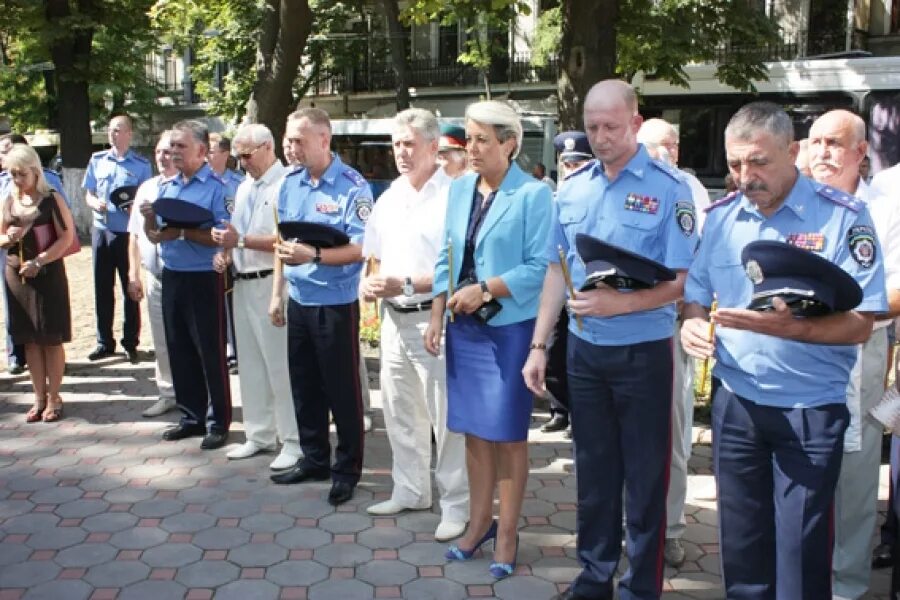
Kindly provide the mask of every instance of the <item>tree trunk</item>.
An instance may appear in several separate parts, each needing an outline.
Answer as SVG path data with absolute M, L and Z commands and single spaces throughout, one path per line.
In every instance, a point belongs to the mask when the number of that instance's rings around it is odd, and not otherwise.
M 410 97 L 409 92 L 410 82 L 406 48 L 404 41 L 405 32 L 400 23 L 400 13 L 397 0 L 381 0 L 388 26 L 392 67 L 395 73 L 396 93 L 396 107 L 398 112 L 410 107 Z
M 90 65 L 93 29 L 66 28 L 59 21 L 72 15 L 69 0 L 46 0 L 45 13 L 49 30 L 68 31 L 65 35 L 56 36 L 50 46 L 50 53 L 55 66 L 55 77 L 57 116 L 60 139 L 60 150 L 64 167 L 84 168 L 89 161 L 92 151 L 90 123 L 90 102 L 88 92 L 88 77 Z M 79 13 L 89 14 L 93 8 L 92 0 L 78 0 Z
M 579 0 L 564 0 L 562 4 L 562 35 L 560 53 L 560 75 L 558 86 L 559 127 L 561 131 L 583 129 L 583 101 L 590 87 L 599 81 L 615 76 L 616 51 L 615 25 L 617 18 L 619 0 L 597 0 L 590 2 Z
M 275 139 L 276 152 L 280 157 L 282 153 L 281 142 L 285 130 L 286 118 L 293 110 L 295 105 L 292 90 L 307 39 L 311 31 L 313 16 L 307 0 L 266 0 L 266 11 L 257 53 L 257 77 L 247 107 L 247 117 L 249 121 L 265 124 L 272 132 Z

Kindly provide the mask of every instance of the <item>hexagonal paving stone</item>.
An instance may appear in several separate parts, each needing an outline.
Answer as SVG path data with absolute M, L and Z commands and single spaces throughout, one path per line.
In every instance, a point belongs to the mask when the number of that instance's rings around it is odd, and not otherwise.
M 309 549 L 321 547 L 331 542 L 332 537 L 329 533 L 315 528 L 295 527 L 288 530 L 276 534 L 275 541 L 279 544 L 290 550 L 297 549 Z
M 55 528 L 60 520 L 56 515 L 45 513 L 35 513 L 31 514 L 25 514 L 7 519 L 2 523 L 2 530 L 7 533 L 24 534 L 35 533 Z
M 308 586 L 329 578 L 329 568 L 312 560 L 303 560 L 301 561 L 285 561 L 267 569 L 266 578 L 274 583 L 283 587 Z
M 520 600 L 533 599 L 535 600 L 553 597 L 557 593 L 557 589 L 554 584 L 540 578 L 531 576 L 513 576 L 499 582 L 494 585 L 494 590 L 495 596 L 503 600 Z
M 580 563 L 576 560 L 565 557 L 545 557 L 531 563 L 532 574 L 552 582 L 561 583 L 567 583 L 572 581 L 582 570 Z
M 236 528 L 210 528 L 202 531 L 196 534 L 192 540 L 194 544 L 204 549 L 232 549 L 248 542 L 250 538 L 250 534 L 243 530 Z
M 114 560 L 118 552 L 116 548 L 104 543 L 86 543 L 70 547 L 63 550 L 56 554 L 55 561 L 60 565 L 67 568 L 90 567 Z
M 26 562 L 12 565 L 0 570 L 0 589 L 17 588 L 28 588 L 55 579 L 61 568 L 51 561 L 28 561 Z
M 444 556 L 446 549 L 444 545 L 432 542 L 416 542 L 403 547 L 399 551 L 399 558 L 404 561 L 417 566 L 443 565 L 448 561 Z
M 102 513 L 108 509 L 109 503 L 99 499 L 80 499 L 65 503 L 57 507 L 55 513 L 64 518 L 84 518 Z
M 577 503 L 577 494 L 575 490 L 564 486 L 554 486 L 552 487 L 541 487 L 535 491 L 535 496 L 542 500 L 553 503 Z
M 215 488 L 201 487 L 191 487 L 178 491 L 177 498 L 183 502 L 190 504 L 203 504 L 208 506 L 227 497 L 227 492 Z
M 289 552 L 284 547 L 273 543 L 251 543 L 231 550 L 228 554 L 228 560 L 242 567 L 268 567 L 285 560 Z
M 90 568 L 83 578 L 96 587 L 108 588 L 113 587 L 123 587 L 146 579 L 150 571 L 149 567 L 142 562 L 131 560 L 122 560 L 98 565 Z
M 521 514 L 529 516 L 549 516 L 557 511 L 557 507 L 553 504 L 544 500 L 536 499 L 524 499 Z
M 126 549 L 143 550 L 157 545 L 166 541 L 168 534 L 164 531 L 155 527 L 136 527 L 131 529 L 121 531 L 114 534 L 108 542 L 119 549 Z
M 6 499 L 0 502 L 0 519 L 7 519 L 16 516 L 25 514 L 31 511 L 34 507 L 34 503 L 33 503 L 23 499 L 15 500 Z M 54 490 L 58 488 L 48 488 Z
M 475 559 L 468 561 L 449 561 L 444 568 L 444 578 L 466 585 L 492 585 L 496 580 L 488 570 L 491 554 L 477 554 Z
M 48 488 L 37 491 L 30 495 L 29 499 L 36 504 L 61 504 L 75 500 L 81 497 L 85 493 L 81 489 L 71 486 L 59 486 L 61 487 Z
M 408 582 L 417 577 L 418 573 L 416 567 L 404 562 L 395 560 L 372 560 L 356 568 L 355 575 L 356 578 L 376 586 L 382 586 L 401 585 Z
M 259 513 L 261 508 L 258 502 L 253 500 L 226 500 L 211 505 L 207 510 L 208 513 L 218 517 L 227 518 L 244 518 Z
M 32 552 L 32 550 L 23 544 L 0 543 L 0 566 L 6 566 L 24 562 Z
M 88 584 L 82 581 L 76 580 L 58 580 L 56 581 L 50 581 L 30 588 L 22 598 L 25 600 L 58 600 L 63 598 L 66 600 L 83 600 L 89 598 L 94 589 Z
M 240 520 L 240 527 L 252 533 L 275 533 L 289 529 L 294 526 L 294 518 L 280 513 L 259 513 Z
M 100 491 L 107 492 L 122 487 L 127 484 L 127 479 L 118 475 L 106 475 L 104 474 L 84 479 L 79 482 L 79 487 L 86 491 Z
M 334 512 L 334 508 L 324 500 L 315 498 L 305 498 L 301 501 L 298 501 L 287 504 L 281 507 L 282 512 L 291 516 L 301 518 L 315 518 L 317 519 Z
M 427 511 L 416 511 L 402 514 L 396 518 L 397 526 L 403 529 L 411 531 L 415 533 L 433 533 L 440 521 L 440 516 L 434 513 Z
M 183 598 L 187 591 L 184 586 L 174 581 L 163 581 L 151 580 L 137 583 L 122 589 L 116 597 L 116 600 L 140 600 L 163 599 L 170 599 Z
M 134 503 L 151 498 L 157 494 L 155 490 L 149 487 L 138 487 L 125 486 L 106 492 L 102 498 L 111 503 Z
M 139 521 L 138 517 L 129 513 L 105 513 L 92 516 L 82 521 L 81 527 L 87 531 L 92 532 L 102 532 L 113 533 L 133 527 Z
M 353 567 L 368 561 L 372 559 L 372 550 L 356 544 L 343 544 L 331 544 L 317 548 L 314 552 L 314 559 L 330 567 Z
M 52 477 L 20 476 L 22 477 L 11 477 L 6 483 L 7 488 L 15 492 L 30 491 L 34 491 L 57 486 L 58 480 Z
M 201 549 L 191 544 L 177 543 L 166 543 L 144 551 L 141 556 L 141 561 L 152 567 L 166 567 L 173 568 L 186 566 L 202 559 L 203 553 Z
M 331 580 L 317 584 L 311 587 L 308 592 L 308 596 L 309 600 L 342 600 L 372 598 L 374 594 L 373 588 L 365 583 L 352 579 L 345 579 L 343 580 Z M 425 598 L 417 596 L 403 596 L 411 598 Z
M 577 515 L 576 511 L 565 511 L 556 513 L 550 516 L 549 520 L 552 525 L 561 529 L 573 532 L 576 531 L 577 523 Z
M 149 518 L 161 518 L 177 514 L 184 510 L 184 503 L 178 501 L 173 499 L 148 499 L 135 503 L 130 512 L 140 517 Z
M 164 518 L 160 524 L 161 528 L 173 533 L 193 533 L 214 527 L 216 523 L 217 519 L 210 515 L 203 513 L 181 513 Z
M 373 549 L 396 549 L 413 541 L 413 534 L 410 532 L 397 527 L 372 527 L 358 534 L 357 540 L 360 544 Z
M 280 591 L 278 586 L 264 580 L 240 580 L 225 585 L 216 590 L 215 596 L 216 600 L 275 600 L 279 598 Z
M 170 491 L 175 491 L 184 490 L 195 487 L 197 484 L 197 478 L 189 476 L 167 476 L 153 481 L 153 485 L 157 490 Z
M 76 455 L 64 455 L 54 453 L 54 454 L 37 459 L 32 464 L 36 467 L 43 469 L 58 469 L 72 466 L 79 462 L 80 457 Z
M 240 568 L 228 562 L 220 560 L 213 561 L 203 561 L 178 569 L 175 579 L 189 588 L 204 588 L 217 587 L 236 580 L 240 577 Z
M 340 512 L 324 517 L 319 520 L 319 527 L 332 533 L 355 533 L 371 527 L 372 523 L 371 518 L 363 515 L 351 513 Z
M 444 579 L 432 578 L 420 578 L 402 586 L 402 594 L 403 598 L 414 598 L 418 600 L 456 600 L 467 596 L 465 587 L 461 584 Z
M 27 545 L 36 550 L 57 550 L 75 545 L 80 543 L 87 537 L 87 533 L 83 529 L 76 527 L 62 527 L 40 532 L 30 535 L 27 541 Z
M 227 491 L 253 491 L 264 485 L 269 485 L 268 477 L 238 475 L 235 475 L 224 478 L 218 486 Z

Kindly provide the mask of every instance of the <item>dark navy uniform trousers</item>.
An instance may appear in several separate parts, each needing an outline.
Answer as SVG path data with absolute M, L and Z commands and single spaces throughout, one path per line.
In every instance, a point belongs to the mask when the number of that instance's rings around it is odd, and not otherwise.
M 115 349 L 116 343 L 113 337 L 113 324 L 115 304 L 114 286 L 117 274 L 124 298 L 124 317 L 122 346 L 127 349 L 135 349 L 139 343 L 140 320 L 139 304 L 131 299 L 127 294 L 128 274 L 128 251 L 129 233 L 125 232 L 118 233 L 106 230 L 99 230 L 95 228 L 92 235 L 93 269 L 97 328 L 96 333 L 98 344 L 111 351 Z
M 306 306 L 289 300 L 287 313 L 289 365 L 290 379 L 304 464 L 317 471 L 327 471 L 330 467 L 333 481 L 341 481 L 355 486 L 361 476 L 364 444 L 363 409 L 359 373 L 359 302 L 338 305 Z M 338 441 L 333 465 L 331 463 L 331 447 L 329 439 L 329 409 L 334 418 Z
M 783 408 L 760 405 L 738 396 L 721 385 L 715 395 L 713 406 L 714 467 L 717 480 L 723 578 L 728 600 L 819 600 L 831 598 L 832 516 L 834 492 L 842 461 L 844 433 L 849 423 L 849 412 L 845 404 L 829 404 L 813 408 Z
M 568 338 L 568 382 L 578 491 L 577 552 L 584 569 L 571 585 L 575 593 L 590 599 L 612 599 L 615 575 L 621 552 L 623 501 L 623 484 L 625 492 L 627 571 L 619 582 L 618 596 L 621 600 L 658 599 L 662 592 L 664 539 L 666 526 L 665 509 L 671 447 L 671 424 L 673 364 L 671 338 L 623 346 L 597 346 L 570 334 Z
M 224 285 L 222 275 L 212 271 L 192 272 L 164 269 L 162 275 L 162 310 L 177 407 L 183 412 L 181 423 L 190 426 L 205 426 L 207 431 L 228 432 L 232 417 L 230 384 L 225 355 Z

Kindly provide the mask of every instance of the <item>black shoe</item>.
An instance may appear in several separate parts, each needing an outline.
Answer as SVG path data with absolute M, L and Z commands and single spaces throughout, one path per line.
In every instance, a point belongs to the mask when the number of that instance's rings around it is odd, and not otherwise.
M 12 363 L 14 364 L 9 365 L 7 370 L 9 374 L 14 375 L 19 375 L 24 373 L 27 367 L 16 363 Z
M 893 557 L 891 545 L 882 543 L 875 547 L 872 554 L 872 569 L 881 569 L 893 566 Z
M 109 357 L 114 356 L 113 350 L 99 344 L 88 356 L 89 361 L 96 361 L 105 358 Z
M 353 495 L 355 486 L 349 483 L 340 481 L 335 481 L 333 484 L 328 496 L 328 502 L 335 507 L 345 503 L 351 499 Z
M 228 432 L 210 431 L 203 439 L 201 443 L 201 449 L 206 450 L 211 450 L 221 448 L 226 443 L 228 436 Z
M 179 424 L 164 431 L 162 437 L 163 440 L 170 441 L 175 441 L 186 438 L 191 437 L 201 436 L 205 434 L 205 428 L 198 425 L 189 425 Z
M 569 419 L 567 415 L 557 413 L 547 422 L 541 427 L 541 431 L 547 433 L 561 431 L 567 428 L 569 424 Z
M 302 463 L 302 459 L 295 466 L 288 470 L 271 475 L 270 478 L 275 484 L 292 484 L 301 483 L 305 481 L 322 481 L 330 478 L 330 473 L 327 469 L 319 470 L 314 469 Z
M 125 348 L 126 353 L 128 361 L 132 364 L 139 364 L 140 361 L 138 353 L 136 348 Z

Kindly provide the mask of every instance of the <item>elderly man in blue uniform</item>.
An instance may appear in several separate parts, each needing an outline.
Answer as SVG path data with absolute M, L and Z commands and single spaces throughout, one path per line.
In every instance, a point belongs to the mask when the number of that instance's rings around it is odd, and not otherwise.
M 92 362 L 113 355 L 116 344 L 113 334 L 113 320 L 115 304 L 114 286 L 117 274 L 122 288 L 124 311 L 124 319 L 122 344 L 131 363 L 136 363 L 138 359 L 136 348 L 139 340 L 140 320 L 139 305 L 127 294 L 129 234 L 127 230 L 129 214 L 117 206 L 111 199 L 111 193 L 124 186 L 138 186 L 152 176 L 151 165 L 147 159 L 130 150 L 133 132 L 131 119 L 125 115 L 111 118 L 108 129 L 108 139 L 112 148 L 92 154 L 82 183 L 87 204 L 94 212 L 92 240 L 97 346 L 88 357 Z
M 746 105 L 733 116 L 724 132 L 728 167 L 741 189 L 710 206 L 704 230 L 704 237 L 686 284 L 682 342 L 689 355 L 702 359 L 716 355 L 714 375 L 720 382 L 713 401 L 714 468 L 717 477 L 722 569 L 726 597 L 736 599 L 818 600 L 831 597 L 832 508 L 843 452 L 844 433 L 850 420 L 846 404 L 849 375 L 857 357 L 856 344 L 866 341 L 872 332 L 873 314 L 886 311 L 884 271 L 875 231 L 866 206 L 845 192 L 800 176 L 794 164 L 797 151 L 791 119 L 780 107 L 765 101 Z M 816 254 L 853 276 L 834 293 L 845 293 L 856 282 L 862 290 L 855 310 L 840 310 L 819 316 L 796 317 L 783 297 L 772 298 L 767 311 L 747 310 L 756 285 L 763 285 L 779 265 L 741 259 L 746 247 L 756 240 L 779 240 Z M 808 280 L 785 286 L 803 288 L 828 282 L 834 287 L 836 278 L 807 273 Z M 719 308 L 710 317 L 709 307 L 716 298 Z M 712 340 L 710 318 L 716 329 Z
M 333 483 L 327 500 L 335 506 L 350 500 L 362 470 L 364 437 L 362 396 L 359 375 L 359 320 L 358 289 L 361 271 L 361 245 L 366 221 L 374 205 L 369 185 L 359 173 L 345 164 L 330 150 L 331 130 L 329 115 L 321 109 L 305 108 L 288 116 L 286 134 L 303 169 L 293 171 L 285 177 L 279 194 L 278 211 L 279 222 L 300 221 L 327 225 L 350 238 L 348 244 L 328 248 L 287 240 L 280 241 L 275 248 L 276 261 L 270 315 L 276 326 L 287 319 L 290 378 L 303 457 L 293 469 L 271 476 L 274 482 L 284 484 L 331 478 Z M 333 464 L 329 439 L 329 409 L 334 418 L 338 440 Z M 287 315 L 284 309 L 283 278 L 288 282 Z
M 675 318 L 675 301 L 682 296 L 683 283 L 696 245 L 695 220 L 690 190 L 673 168 L 652 159 L 635 138 L 642 122 L 633 88 L 620 80 L 605 80 L 592 87 L 584 102 L 585 130 L 597 160 L 565 181 L 557 197 L 557 223 L 547 251 L 551 262 L 545 281 L 530 355 L 523 371 L 528 387 L 537 393 L 543 388 L 546 359 L 543 348 L 567 296 L 558 248 L 563 250 L 575 289 L 582 288 L 590 274 L 576 252 L 576 235 L 587 234 L 661 264 L 675 272 L 671 281 L 660 281 L 647 288 L 622 291 L 604 284 L 574 294 L 567 306 L 575 318 L 570 319 L 567 365 L 578 490 L 578 557 L 584 568 L 560 599 L 612 599 L 622 540 L 623 484 L 625 492 L 627 570 L 618 583 L 618 597 L 624 600 L 658 598 L 662 590 L 662 550 L 666 523 L 665 504 L 669 466 L 672 383 L 672 336 Z
M 833 591 L 835 600 L 858 600 L 868 589 L 871 570 L 870 547 L 876 524 L 880 458 L 883 428 L 879 422 L 866 416 L 883 396 L 888 352 L 888 328 L 900 308 L 900 204 L 896 199 L 896 189 L 878 190 L 876 195 L 871 195 L 869 186 L 862 177 L 860 166 L 867 150 L 865 122 L 859 116 L 845 110 L 832 110 L 817 118 L 810 128 L 808 139 L 809 166 L 815 180 L 854 196 L 868 207 L 882 249 L 890 312 L 877 317 L 870 338 L 859 347 L 859 357 L 851 374 L 847 405 L 850 415 L 850 424 L 845 434 L 842 466 L 835 493 Z
M 162 263 L 162 311 L 177 406 L 182 413 L 181 422 L 163 433 L 163 440 L 173 441 L 193 436 L 204 436 L 200 447 L 206 451 L 225 445 L 232 416 L 230 385 L 225 358 L 224 303 L 223 277 L 212 268 L 217 246 L 211 235 L 213 224 L 231 220 L 225 202 L 225 186 L 205 162 L 209 141 L 206 126 L 196 121 L 181 121 L 173 126 L 170 137 L 173 164 L 179 169 L 179 174 L 159 185 L 158 198 L 177 199 L 209 212 L 212 218 L 194 228 L 167 226 L 160 229 L 153 207 L 158 203 L 142 205 L 140 209 L 145 218 L 145 232 L 150 242 L 159 244 Z

